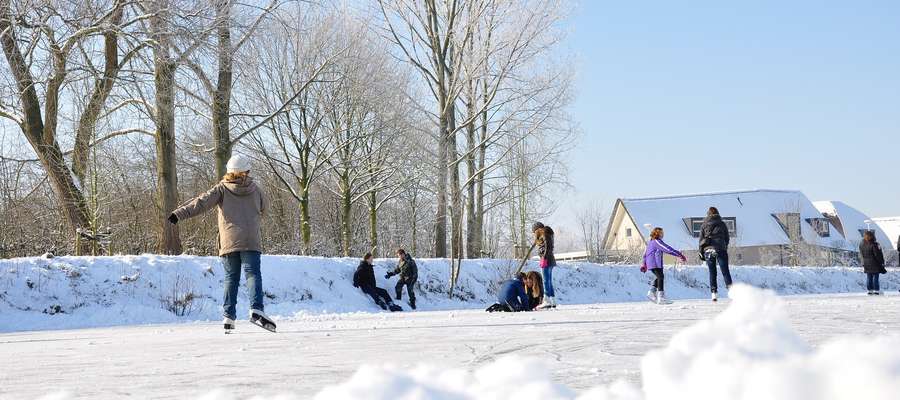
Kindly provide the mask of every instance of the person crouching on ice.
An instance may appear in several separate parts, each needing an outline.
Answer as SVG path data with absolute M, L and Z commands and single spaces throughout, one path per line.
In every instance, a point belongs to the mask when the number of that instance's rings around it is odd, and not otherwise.
M 222 258 L 225 271 L 223 308 L 224 314 L 224 326 L 226 331 L 234 328 L 238 290 L 242 268 L 246 277 L 247 285 L 251 300 L 250 321 L 274 332 L 275 324 L 264 312 L 262 279 L 260 270 L 261 244 L 260 221 L 266 207 L 266 201 L 263 191 L 249 175 L 250 164 L 248 159 L 240 155 L 235 155 L 227 162 L 227 173 L 219 182 L 208 191 L 185 203 L 171 213 L 168 219 L 172 224 L 201 214 L 214 208 L 217 209 L 219 248 L 219 254 Z
M 498 293 L 498 302 L 487 309 L 488 312 L 518 312 L 530 310 L 530 301 L 525 289 L 524 283 L 525 273 L 518 273 L 516 278 L 508 280 L 502 283 Z
M 664 275 L 663 262 L 664 254 L 669 254 L 682 260 L 682 262 L 686 262 L 686 258 L 682 253 L 668 245 L 662 240 L 664 236 L 664 232 L 662 228 L 656 226 L 650 234 L 650 240 L 647 245 L 643 258 L 643 264 L 640 271 L 645 272 L 649 269 L 655 276 L 652 289 L 647 294 L 648 298 L 658 304 L 665 304 L 669 302 L 664 295 Z
M 403 249 L 397 249 L 398 263 L 394 271 L 389 272 L 385 275 L 385 279 L 389 279 L 394 275 L 400 276 L 395 288 L 396 292 L 396 300 L 402 300 L 402 288 L 406 286 L 409 297 L 409 305 L 414 311 L 416 308 L 416 299 L 414 289 L 417 279 L 417 265 L 410 255 Z
M 384 289 L 377 287 L 373 267 L 373 257 L 371 253 L 367 253 L 361 261 L 354 274 L 353 279 L 353 286 L 358 288 L 371 297 L 379 307 L 385 310 L 389 310 L 393 312 L 398 311 L 402 311 L 402 308 L 394 304 L 388 292 Z

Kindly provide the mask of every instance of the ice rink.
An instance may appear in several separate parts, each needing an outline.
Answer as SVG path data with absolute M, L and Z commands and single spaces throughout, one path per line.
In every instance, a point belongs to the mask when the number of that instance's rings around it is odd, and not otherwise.
M 660 307 L 646 302 L 564 306 L 556 310 L 515 314 L 457 311 L 331 314 L 279 322 L 279 334 L 268 333 L 242 319 L 233 335 L 224 335 L 220 323 L 194 323 L 0 334 L 0 399 L 32 399 L 63 391 L 71 398 L 196 398 L 217 390 L 241 398 L 287 394 L 303 398 L 312 397 L 324 387 L 346 381 L 362 364 L 390 364 L 405 368 L 424 363 L 439 367 L 473 369 L 510 354 L 541 359 L 549 367 L 552 380 L 577 392 L 621 379 L 640 385 L 640 358 L 650 350 L 664 347 L 673 334 L 703 319 L 713 318 L 730 303 L 693 300 Z M 900 328 L 900 296 L 893 293 L 876 298 L 857 294 L 782 297 L 791 323 L 802 339 L 814 347 L 837 335 L 888 335 Z

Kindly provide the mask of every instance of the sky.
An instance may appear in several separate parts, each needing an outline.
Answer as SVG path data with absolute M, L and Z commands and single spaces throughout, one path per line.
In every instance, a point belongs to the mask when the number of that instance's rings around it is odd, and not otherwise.
M 900 1 L 640 1 L 584 1 L 577 5 L 569 19 L 570 29 L 564 46 L 578 61 L 577 98 L 571 110 L 583 133 L 581 142 L 571 154 L 571 192 L 561 196 L 556 216 L 563 225 L 575 223 L 573 210 L 600 201 L 611 210 L 616 198 L 764 188 L 801 190 L 812 200 L 841 200 L 874 217 L 900 215 L 900 47 Z

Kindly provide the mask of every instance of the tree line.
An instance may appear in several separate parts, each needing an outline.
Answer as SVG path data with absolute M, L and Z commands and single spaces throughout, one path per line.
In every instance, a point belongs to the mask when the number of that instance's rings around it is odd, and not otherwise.
M 561 0 L 380 0 L 356 3 L 273 0 L 238 2 L 231 0 L 102 0 L 83 2 L 60 0 L 0 0 L 0 189 L 0 257 L 13 257 L 53 252 L 87 254 L 183 253 L 214 254 L 216 245 L 215 225 L 207 219 L 172 226 L 164 218 L 182 202 L 223 177 L 228 158 L 237 151 L 253 159 L 253 174 L 266 190 L 271 204 L 263 232 L 268 252 L 326 256 L 387 255 L 391 248 L 404 247 L 415 254 L 454 259 L 511 256 L 530 242 L 529 223 L 555 210 L 553 195 L 567 183 L 567 153 L 578 139 L 578 129 L 566 110 L 573 98 L 573 61 L 562 45 L 568 6 Z

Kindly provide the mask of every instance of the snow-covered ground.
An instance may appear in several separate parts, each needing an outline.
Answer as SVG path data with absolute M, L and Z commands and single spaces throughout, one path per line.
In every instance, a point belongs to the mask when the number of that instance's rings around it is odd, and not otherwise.
M 0 260 L 0 332 L 200 321 L 215 321 L 221 318 L 222 269 L 219 257 L 167 256 L 145 256 L 28 258 Z M 353 312 L 381 312 L 371 300 L 350 284 L 358 260 L 289 256 L 263 256 L 262 269 L 268 314 L 280 319 Z M 483 309 L 495 301 L 494 294 L 499 282 L 509 277 L 517 265 L 513 260 L 473 260 L 464 262 L 455 299 L 448 299 L 446 285 L 449 269 L 446 260 L 419 259 L 418 306 L 423 311 L 470 309 Z M 587 304 L 643 300 L 652 274 L 641 274 L 636 266 L 612 266 L 581 263 L 563 263 L 553 272 L 558 298 L 564 304 Z M 735 281 L 772 289 L 781 294 L 852 293 L 864 291 L 864 275 L 860 268 L 837 268 L 732 267 Z M 708 297 L 708 272 L 705 266 L 680 266 L 667 269 L 666 293 L 672 299 L 701 299 Z M 395 260 L 377 260 L 376 271 L 378 285 L 392 292 L 395 280 L 383 280 L 383 273 L 394 266 Z M 900 289 L 900 274 L 892 272 L 882 277 L 884 289 Z M 238 306 L 239 316 L 244 316 L 248 306 L 242 289 Z
M 687 299 L 665 307 L 642 302 L 565 306 L 555 311 L 493 315 L 478 310 L 387 313 L 302 314 L 280 323 L 278 334 L 271 334 L 241 321 L 236 334 L 223 335 L 218 322 L 192 323 L 0 334 L 0 399 L 65 398 L 270 398 L 363 399 L 572 399 L 579 395 L 586 399 L 895 399 L 900 390 L 900 341 L 896 334 L 900 321 L 900 296 L 829 295 L 793 296 L 778 299 L 764 291 L 739 286 L 732 291 L 732 299 L 717 303 Z

